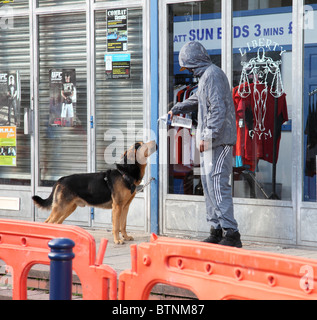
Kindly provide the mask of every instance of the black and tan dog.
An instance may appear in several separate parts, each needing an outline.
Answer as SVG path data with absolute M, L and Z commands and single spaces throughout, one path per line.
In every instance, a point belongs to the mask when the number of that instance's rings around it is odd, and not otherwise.
M 45 222 L 61 224 L 77 207 L 92 206 L 107 209 L 112 209 L 112 225 L 115 244 L 122 244 L 126 240 L 132 240 L 134 239 L 126 234 L 126 225 L 128 210 L 131 203 L 136 193 L 136 188 L 141 182 L 145 173 L 146 161 L 149 156 L 156 151 L 157 147 L 155 141 L 145 143 L 136 143 L 128 150 L 124 153 L 121 163 L 116 165 L 117 169 L 109 170 L 105 172 L 82 174 L 76 174 L 60 178 L 55 184 L 49 197 L 45 200 L 38 196 L 33 196 L 32 198 L 37 206 L 43 209 L 52 210 L 50 215 Z M 124 239 L 120 240 L 119 233 L 120 231 Z

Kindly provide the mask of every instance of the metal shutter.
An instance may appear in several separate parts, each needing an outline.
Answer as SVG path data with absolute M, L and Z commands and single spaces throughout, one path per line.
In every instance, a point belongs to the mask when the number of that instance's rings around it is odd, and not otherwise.
M 143 52 L 142 21 L 142 9 L 128 8 L 128 50 L 123 53 L 131 53 L 131 72 L 130 79 L 110 79 L 106 80 L 104 56 L 107 50 L 106 43 L 106 32 L 107 28 L 106 21 L 106 11 L 96 12 L 96 29 L 95 33 L 96 55 L 96 165 L 97 171 L 105 170 L 112 166 L 105 162 L 104 156 L 106 148 L 113 142 L 107 140 L 106 135 L 109 129 L 117 129 L 121 130 L 124 136 L 126 145 L 127 139 L 133 139 L 133 137 L 127 137 L 127 121 L 134 121 L 136 134 L 143 129 Z
M 21 125 L 17 132 L 17 167 L 0 167 L 0 183 L 7 184 L 7 183 L 22 184 L 30 184 L 31 175 L 30 152 L 30 136 L 24 134 L 24 129 L 23 116 L 24 108 L 30 108 L 30 51 L 29 28 L 29 21 L 28 17 L 13 17 L 14 28 L 5 29 L 1 29 L 0 36 L 0 71 L 19 71 L 21 79 L 21 110 L 20 114 L 21 120 Z
M 55 6 L 62 7 L 60 6 L 67 5 L 76 5 L 80 4 L 85 3 L 85 0 L 38 0 L 38 7 L 43 8 L 41 7 Z
M 50 185 L 60 177 L 72 173 L 87 172 L 87 72 L 86 41 L 86 17 L 85 13 L 56 14 L 40 16 L 39 21 L 39 55 L 40 59 L 39 96 L 40 150 L 39 148 L 40 160 L 40 185 Z M 52 127 L 48 125 L 49 113 L 49 70 L 55 68 L 76 69 L 77 106 L 76 111 L 79 124 L 75 127 Z

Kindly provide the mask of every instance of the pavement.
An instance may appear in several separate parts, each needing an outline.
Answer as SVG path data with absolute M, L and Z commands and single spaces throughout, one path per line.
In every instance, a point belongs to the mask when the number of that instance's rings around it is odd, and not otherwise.
M 130 244 L 138 244 L 150 241 L 151 234 L 137 233 L 130 232 L 129 235 L 133 236 L 135 241 L 127 242 L 122 245 L 114 245 L 112 233 L 101 229 L 84 228 L 95 237 L 97 253 L 98 251 L 101 238 L 105 238 L 109 240 L 103 261 L 103 263 L 108 265 L 114 269 L 118 275 L 123 271 L 131 268 L 131 261 Z M 28 291 L 28 299 L 33 300 L 48 300 L 49 296 L 48 292 L 49 288 L 49 266 L 39 265 L 34 265 L 30 271 L 27 286 L 32 289 Z M 243 249 L 276 253 L 312 259 L 317 260 L 317 248 L 298 248 L 283 246 L 251 242 L 243 242 Z M 192 299 L 196 297 L 191 292 L 183 289 L 160 285 L 156 285 L 150 298 L 155 300 Z M 5 283 L 4 279 L 0 277 L 0 300 L 8 300 L 12 295 L 12 291 L 9 284 Z M 73 300 L 78 299 L 82 299 L 80 282 L 76 274 L 73 279 L 74 284 L 73 287 Z M 0 267 L 3 266 L 4 262 L 0 259 Z M 202 240 L 200 239 L 190 239 L 193 240 Z

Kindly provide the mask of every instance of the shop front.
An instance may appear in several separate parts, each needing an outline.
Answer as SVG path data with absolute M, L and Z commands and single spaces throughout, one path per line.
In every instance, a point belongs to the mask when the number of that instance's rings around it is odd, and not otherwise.
M 317 241 L 316 133 L 317 89 L 317 0 L 242 0 L 238 1 L 216 0 L 197 1 L 175 0 L 114 0 L 110 1 L 94 0 L 15 0 L 0 2 L 0 218 L 44 221 L 49 213 L 37 209 L 31 199 L 33 195 L 48 196 L 53 185 L 60 177 L 74 173 L 102 171 L 113 167 L 120 158 L 124 150 L 136 141 L 157 138 L 159 146 L 159 159 L 153 157 L 146 173 L 144 184 L 154 177 L 155 181 L 137 195 L 131 206 L 128 222 L 129 230 L 158 232 L 163 235 L 202 238 L 209 233 L 200 174 L 199 154 L 196 145 L 195 124 L 198 116 L 194 113 L 187 117 L 193 124 L 190 128 L 168 127 L 162 122 L 158 125 L 157 119 L 167 113 L 174 104 L 189 97 L 196 91 L 199 80 L 186 71 L 180 71 L 178 56 L 180 50 L 187 41 L 199 41 L 205 46 L 213 62 L 224 70 L 231 84 L 236 113 L 237 141 L 232 154 L 233 171 L 231 181 L 235 213 L 243 240 L 259 241 L 289 245 L 315 246 Z M 65 222 L 82 226 L 111 228 L 111 211 L 85 207 L 79 208 Z
M 149 17 L 147 1 L 91 1 L 16 0 L 12 1 L 0 1 L 0 40 L 0 133 L 1 137 L 0 174 L 0 217 L 4 218 L 43 221 L 47 218 L 49 212 L 38 210 L 30 198 L 35 194 L 45 198 L 49 196 L 53 184 L 61 177 L 69 174 L 102 171 L 113 167 L 125 150 L 138 140 L 149 140 L 148 125 L 150 115 L 149 84 Z M 150 187 L 139 193 L 131 206 L 127 225 L 130 230 L 149 231 L 149 201 Z M 111 227 L 111 210 L 79 208 L 65 223 L 95 227 Z M 150 175 L 148 169 L 145 179 Z
M 174 104 L 188 98 L 195 92 L 199 79 L 194 78 L 188 71 L 180 71 L 178 56 L 180 50 L 187 41 L 199 41 L 205 46 L 213 62 L 224 70 L 231 84 L 236 113 L 237 143 L 232 150 L 233 170 L 231 181 L 235 213 L 243 239 L 291 245 L 316 246 L 317 209 L 316 202 L 316 165 L 315 116 L 317 105 L 316 89 L 317 85 L 316 69 L 317 39 L 316 35 L 317 19 L 317 2 L 306 0 L 260 1 L 256 0 L 236 1 L 177 1 L 161 0 L 160 5 L 160 24 L 167 26 L 160 35 L 160 115 L 167 113 Z M 192 120 L 193 128 L 161 127 L 160 144 L 160 178 L 161 182 L 160 225 L 162 234 L 205 237 L 210 230 L 205 217 L 205 206 L 200 177 L 199 153 L 196 147 L 195 131 L 196 113 L 184 116 Z

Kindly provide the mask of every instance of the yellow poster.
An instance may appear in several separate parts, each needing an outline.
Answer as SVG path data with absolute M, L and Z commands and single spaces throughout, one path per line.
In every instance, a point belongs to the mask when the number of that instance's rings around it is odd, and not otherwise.
M 0 166 L 16 166 L 16 127 L 14 126 L 1 126 L 0 129 Z

